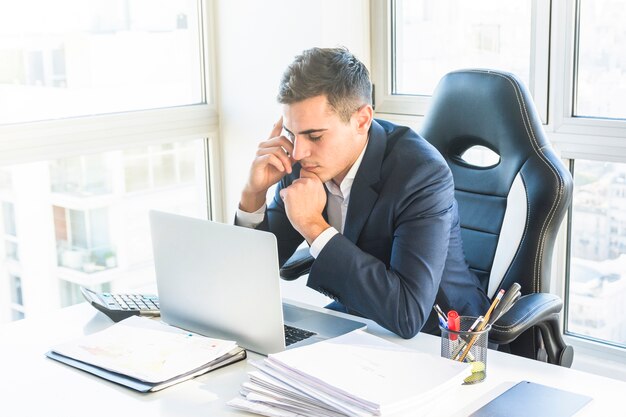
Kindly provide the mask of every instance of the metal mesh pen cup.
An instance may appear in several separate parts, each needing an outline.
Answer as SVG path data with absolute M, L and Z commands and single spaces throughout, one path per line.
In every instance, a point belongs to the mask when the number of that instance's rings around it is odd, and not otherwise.
M 476 317 L 460 316 L 460 331 L 449 330 L 440 325 L 441 335 L 441 356 L 450 359 L 459 361 L 462 357 L 463 362 L 471 363 L 472 367 L 472 374 L 464 380 L 464 384 L 473 384 L 481 382 L 486 378 L 487 365 L 488 333 L 490 329 L 489 325 L 480 331 L 468 331 L 471 326 L 476 321 Z

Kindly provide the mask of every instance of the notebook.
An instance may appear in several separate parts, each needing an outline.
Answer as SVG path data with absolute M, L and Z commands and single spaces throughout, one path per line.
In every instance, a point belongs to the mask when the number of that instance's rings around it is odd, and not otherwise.
M 364 323 L 314 311 L 289 304 L 283 304 L 281 299 L 277 244 L 275 236 L 267 232 L 205 220 L 157 211 L 150 211 L 150 221 L 157 286 L 162 320 L 171 325 L 212 337 L 236 341 L 239 346 L 264 355 L 285 350 L 285 325 L 302 329 L 315 334 L 304 340 L 291 344 L 289 348 L 309 344 L 367 327 Z

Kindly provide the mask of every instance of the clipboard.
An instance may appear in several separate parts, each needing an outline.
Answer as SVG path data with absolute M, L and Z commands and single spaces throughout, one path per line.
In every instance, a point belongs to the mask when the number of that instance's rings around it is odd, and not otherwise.
M 521 381 L 470 415 L 470 417 L 568 417 L 572 416 L 593 399 L 587 396 L 528 381 Z

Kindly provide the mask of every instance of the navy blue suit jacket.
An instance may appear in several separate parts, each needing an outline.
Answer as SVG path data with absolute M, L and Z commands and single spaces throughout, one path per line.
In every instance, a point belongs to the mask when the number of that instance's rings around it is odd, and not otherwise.
M 468 268 L 464 258 L 452 175 L 445 161 L 438 151 L 411 129 L 386 122 L 374 120 L 370 129 L 367 148 L 353 183 L 343 234 L 337 234 L 325 246 L 313 264 L 308 279 L 308 286 L 334 299 L 333 307 L 372 319 L 384 327 L 405 338 L 411 338 L 421 330 L 433 333 L 437 330 L 436 319 L 432 312 L 432 306 L 436 301 L 444 310 L 455 309 L 462 315 L 481 315 L 489 308 L 489 301 L 475 276 Z M 278 193 L 300 175 L 300 165 L 296 164 L 291 174 L 284 177 L 278 185 L 275 196 L 269 205 L 264 220 L 257 228 L 274 233 L 277 238 L 281 265 L 288 259 L 304 239 L 291 225 L 285 213 L 283 202 Z

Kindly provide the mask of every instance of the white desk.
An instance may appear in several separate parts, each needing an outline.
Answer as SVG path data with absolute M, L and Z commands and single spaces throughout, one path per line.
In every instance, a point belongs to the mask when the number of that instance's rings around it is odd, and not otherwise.
M 227 401 L 237 396 L 241 383 L 247 379 L 246 372 L 252 368 L 243 361 L 155 393 L 141 394 L 45 358 L 44 354 L 52 345 L 103 329 L 113 322 L 87 304 L 83 303 L 57 312 L 44 319 L 28 319 L 0 326 L 0 416 L 26 416 L 101 417 L 124 416 L 176 417 L 251 416 L 224 405 Z M 513 384 L 524 379 L 588 395 L 595 399 L 578 414 L 582 416 L 622 416 L 626 382 L 611 379 L 526 359 L 489 350 L 487 378 L 483 383 L 471 386 L 460 386 L 448 396 L 457 400 L 447 402 L 439 411 L 438 416 L 462 416 L 468 414 Z M 402 345 L 439 356 L 439 338 L 422 334 L 410 340 L 403 340 L 369 321 L 368 331 Z M 248 357 L 259 357 L 255 353 Z

